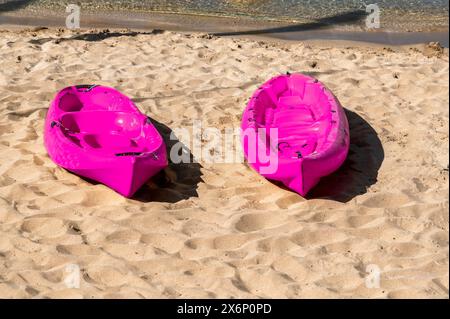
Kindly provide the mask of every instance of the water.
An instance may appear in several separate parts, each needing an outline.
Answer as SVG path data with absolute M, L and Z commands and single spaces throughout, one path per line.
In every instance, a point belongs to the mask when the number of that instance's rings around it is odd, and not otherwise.
M 292 23 L 309 21 L 339 15 L 346 12 L 365 12 L 366 4 L 376 3 L 382 11 L 381 20 L 382 24 L 395 29 L 396 26 L 402 26 L 402 31 L 420 31 L 421 27 L 433 28 L 448 27 L 449 0 L 365 0 L 365 3 L 361 0 L 183 0 L 71 0 L 58 1 L 52 0 L 0 0 L 0 11 L 14 11 L 15 7 L 29 9 L 42 8 L 50 10 L 62 11 L 68 3 L 78 3 L 83 10 L 96 12 L 98 10 L 105 11 L 112 10 L 117 11 L 178 13 L 202 15 L 242 17 L 258 20 L 283 21 Z M 2 10 L 2 3 L 8 3 L 7 10 Z
M 323 0 L 183 0 L 83 0 L 73 1 L 37 0 L 0 0 L 0 3 L 12 3 L 16 2 L 18 7 L 27 5 L 48 7 L 63 6 L 69 3 L 78 3 L 84 8 L 98 8 L 119 10 L 167 12 L 235 16 L 246 16 L 280 20 L 299 20 L 324 17 L 343 11 L 360 10 L 365 10 L 365 3 L 376 3 L 381 8 L 388 11 L 397 11 L 421 13 L 426 12 L 437 14 L 448 14 L 449 6 L 449 0 Z

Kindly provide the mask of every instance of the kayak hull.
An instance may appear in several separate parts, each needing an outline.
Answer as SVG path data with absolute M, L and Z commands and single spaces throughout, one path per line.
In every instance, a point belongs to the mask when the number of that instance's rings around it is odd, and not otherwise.
M 349 148 L 349 126 L 344 110 L 337 99 L 324 85 L 313 78 L 300 74 L 288 74 L 275 77 L 271 79 L 258 88 L 249 101 L 242 117 L 242 142 L 244 154 L 250 165 L 263 176 L 269 179 L 279 181 L 292 190 L 304 196 L 319 182 L 321 178 L 334 172 L 342 165 L 347 156 Z
M 113 189 L 124 196 L 130 197 L 152 176 L 167 166 L 166 148 L 161 136 L 151 122 L 149 118 L 142 114 L 130 99 L 116 90 L 102 86 L 72 86 L 61 90 L 52 101 L 46 117 L 44 132 L 44 143 L 50 158 L 58 165 L 78 175 L 101 183 Z

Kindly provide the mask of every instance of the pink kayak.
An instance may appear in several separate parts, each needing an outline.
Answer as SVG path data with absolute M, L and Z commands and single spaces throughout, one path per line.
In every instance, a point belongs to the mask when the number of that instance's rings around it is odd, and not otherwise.
M 48 111 L 45 124 L 44 139 L 46 148 L 51 159 L 58 165 L 78 175 L 103 183 L 126 197 L 130 197 L 152 176 L 168 165 L 165 145 L 161 136 L 155 128 L 148 117 L 141 113 L 130 99 L 116 90 L 108 87 L 92 85 L 79 85 L 65 88 L 58 93 L 52 102 Z
M 345 160 L 349 149 L 349 131 L 348 122 L 343 108 L 331 92 L 322 84 L 315 79 L 301 74 L 288 74 L 275 77 L 263 84 L 252 96 L 243 114 L 242 123 L 242 139 L 244 155 L 251 166 L 263 176 L 272 180 L 280 181 L 289 188 L 304 196 L 319 182 L 320 178 L 332 173 L 340 167 Z

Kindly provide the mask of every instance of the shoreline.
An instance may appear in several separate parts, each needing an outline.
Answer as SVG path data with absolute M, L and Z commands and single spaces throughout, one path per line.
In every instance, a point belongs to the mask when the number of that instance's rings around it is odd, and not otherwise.
M 214 19 L 226 19 L 230 21 L 239 21 L 239 24 L 260 24 L 275 23 L 292 25 L 312 23 L 323 20 L 327 24 L 337 27 L 344 25 L 352 30 L 356 28 L 365 28 L 365 20 L 368 14 L 363 6 L 342 6 L 336 5 L 321 7 L 309 6 L 293 7 L 290 14 L 278 15 L 272 10 L 263 11 L 257 9 L 249 10 L 252 3 L 243 1 L 241 6 L 227 9 L 218 7 L 214 9 L 207 5 L 199 7 L 187 5 L 179 7 L 171 5 L 172 0 L 167 2 L 162 6 L 156 4 L 155 6 L 142 3 L 138 5 L 130 5 L 132 1 L 120 1 L 109 3 L 82 1 L 78 3 L 83 15 L 103 15 L 109 17 L 113 15 L 121 17 L 135 17 L 144 16 L 148 19 L 159 15 L 194 18 L 194 20 L 205 18 Z M 428 32 L 443 29 L 448 29 L 448 3 L 446 7 L 429 5 L 404 7 L 380 5 L 380 20 L 382 27 L 387 31 L 420 32 Z M 67 16 L 64 3 L 44 2 L 39 1 L 22 7 L 8 7 L 4 9 L 0 8 L 0 12 L 11 12 L 17 14 L 41 16 L 56 15 Z
M 98 28 L 145 30 L 161 29 L 169 31 L 186 32 L 204 32 L 214 35 L 264 39 L 286 41 L 329 41 L 348 42 L 372 45 L 385 45 L 394 46 L 413 45 L 434 42 L 438 42 L 445 48 L 449 48 L 449 35 L 448 26 L 431 31 L 421 32 L 391 31 L 382 29 L 375 31 L 366 31 L 360 28 L 344 29 L 333 26 L 325 26 L 313 23 L 289 24 L 271 21 L 261 21 L 249 19 L 215 16 L 169 13 L 140 13 L 113 12 L 109 14 L 103 13 L 95 14 L 85 13 L 81 21 L 81 29 Z M 6 28 L 17 27 L 65 27 L 65 15 L 46 15 L 14 14 L 0 14 L 0 27 Z

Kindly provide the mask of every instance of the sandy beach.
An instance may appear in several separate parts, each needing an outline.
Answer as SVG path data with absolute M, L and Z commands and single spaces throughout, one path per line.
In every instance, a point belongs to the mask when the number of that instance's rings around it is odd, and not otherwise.
M 326 42 L 288 42 L 212 36 L 204 33 L 148 32 L 86 30 L 74 32 L 61 29 L 21 28 L 0 30 L 0 234 L 0 298 L 448 298 L 449 266 L 449 179 L 449 61 L 448 50 L 435 45 L 418 45 L 397 48 L 349 43 L 336 46 Z M 211 163 L 173 164 L 146 184 L 133 199 L 126 199 L 105 186 L 89 182 L 58 167 L 49 159 L 43 144 L 43 123 L 50 102 L 59 89 L 76 84 L 96 83 L 114 87 L 133 99 L 141 111 L 159 123 L 158 128 L 168 143 L 171 130 L 189 126 L 198 119 L 204 127 L 239 127 L 242 112 L 253 91 L 270 77 L 287 71 L 304 73 L 316 77 L 332 90 L 346 110 L 350 125 L 351 145 L 348 159 L 339 171 L 323 180 L 306 199 L 261 177 L 245 163 Z M 66 282 L 73 267 L 80 270 L 80 286 L 74 289 Z M 367 279 L 374 268 L 380 271 L 379 287 L 368 286 Z

